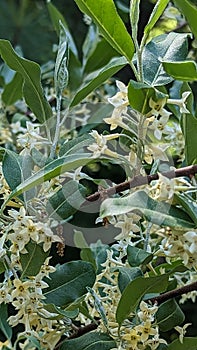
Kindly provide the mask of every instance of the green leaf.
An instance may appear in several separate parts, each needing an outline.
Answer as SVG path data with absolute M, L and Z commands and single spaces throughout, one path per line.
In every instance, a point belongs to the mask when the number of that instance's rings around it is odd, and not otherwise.
M 197 29 L 196 25 L 197 21 L 197 8 L 196 3 L 195 1 L 195 5 L 190 2 L 192 1 L 184 0 L 174 0 L 175 5 L 177 6 L 186 18 L 191 29 L 196 38 L 197 38 Z
M 68 41 L 67 37 L 66 30 L 61 21 L 60 20 L 59 27 L 60 25 L 59 43 L 56 60 L 55 64 L 54 81 L 56 95 L 59 99 L 62 95 L 63 90 L 65 89 L 68 83 L 68 79 L 69 75 L 67 67 L 68 63 Z
M 72 107 L 78 104 L 93 91 L 103 83 L 109 78 L 126 65 L 127 63 L 126 59 L 124 57 L 120 57 L 118 58 L 114 58 L 104 67 L 92 73 L 91 72 L 88 76 L 87 75 L 83 84 L 77 92 L 72 101 L 71 102 L 70 107 Z
M 125 197 L 121 198 L 109 198 L 103 201 L 101 205 L 100 212 L 100 216 L 104 217 L 116 215 L 123 214 L 127 213 L 133 210 L 137 210 L 141 212 L 149 221 L 159 225 L 175 227 L 181 229 L 181 227 L 187 228 L 191 228 L 195 226 L 188 215 L 180 209 L 166 203 L 162 202 L 158 202 L 149 197 L 148 196 L 145 191 L 140 190 Z
M 147 24 L 144 29 L 144 32 L 147 36 L 151 30 L 154 26 L 162 14 L 168 4 L 170 0 L 158 0 L 152 12 Z
M 92 136 L 88 134 L 85 134 L 81 136 L 70 140 L 63 144 L 60 149 L 59 155 L 60 157 L 65 156 L 70 154 L 70 155 L 82 150 L 83 148 L 88 146 L 93 143 L 93 139 L 94 140 Z
M 180 61 L 185 60 L 187 56 L 188 50 L 187 40 L 188 34 L 182 33 L 175 33 L 171 33 L 158 36 L 149 42 L 145 47 L 143 51 L 142 60 L 143 58 L 143 62 L 144 82 L 152 86 L 161 86 L 169 83 L 174 79 L 166 73 L 163 68 L 162 61 Z
M 22 94 L 23 80 L 22 75 L 19 73 L 17 71 L 12 80 L 12 81 L 5 86 L 3 91 L 2 94 L 2 99 L 6 106 L 9 106 L 13 104 L 17 101 L 22 98 Z
M 80 207 L 85 200 L 86 190 L 86 188 L 74 180 L 70 180 L 70 181 L 64 184 L 63 184 L 62 188 L 51 197 L 50 198 L 48 202 L 47 201 L 46 209 L 50 216 L 57 220 L 61 218 L 62 219 L 66 219 L 72 215 L 78 210 L 80 209 Z
M 44 316 L 42 313 L 42 317 L 48 319 L 54 320 L 55 319 L 69 318 L 73 319 L 77 317 L 79 313 L 79 309 L 70 310 L 62 309 L 53 304 L 44 304 L 43 307 L 44 309 L 53 314 L 55 315 L 51 316 L 48 316 L 50 315 Z
M 179 339 L 178 339 L 174 341 L 168 345 L 168 350 L 187 350 L 185 349 L 192 350 L 197 350 L 197 337 L 184 337 L 183 343 L 180 342 Z
M 128 245 L 127 250 L 127 255 L 128 261 L 131 267 L 136 267 L 143 264 L 145 265 L 149 263 L 153 258 L 153 254 L 149 253 L 142 249 L 138 248 L 137 247 Z
M 132 40 L 126 29 L 125 25 L 118 14 L 113 0 L 97 0 L 95 3 L 95 0 L 74 0 L 79 7 L 81 11 L 85 13 L 92 18 L 99 28 L 101 33 L 104 37 L 116 51 L 117 51 L 127 59 L 128 63 L 131 61 L 134 54 L 134 45 Z
M 166 332 L 172 329 L 176 326 L 179 325 L 184 322 L 185 316 L 183 312 L 177 303 L 175 299 L 170 299 L 160 305 L 158 310 L 156 314 L 156 319 L 160 329 L 162 332 Z
M 195 62 L 194 61 L 174 62 L 166 62 L 162 60 L 162 64 L 166 72 L 175 79 L 177 80 L 186 81 L 196 81 L 197 79 L 197 66 Z
M 21 74 L 23 78 L 24 82 L 23 87 L 23 93 L 25 100 L 27 104 L 30 108 L 37 118 L 39 122 L 43 123 L 52 116 L 52 110 L 49 104 L 45 98 L 43 94 L 43 90 L 41 84 L 41 73 L 39 65 L 36 63 L 21 57 L 15 52 L 9 41 L 0 38 L 0 54 L 2 58 L 7 64 L 10 68 Z
M 124 290 L 121 298 L 118 305 L 116 315 L 117 322 L 121 325 L 123 321 L 127 318 L 128 318 L 131 313 L 135 312 L 141 300 L 145 294 L 154 293 L 159 293 L 165 291 L 167 287 L 168 283 L 168 276 L 166 275 L 162 275 L 160 276 L 145 278 L 143 277 L 139 277 L 130 282 Z
M 115 342 L 108 334 L 96 332 L 90 332 L 88 333 L 75 339 L 65 341 L 62 345 L 61 344 L 60 350 L 74 350 L 78 349 L 83 350 L 109 350 L 116 347 L 116 343 Z
M 20 254 L 20 260 L 22 267 L 23 271 L 22 273 L 22 277 L 31 276 L 36 276 L 39 272 L 41 267 L 48 256 L 49 254 L 49 250 L 48 252 L 44 252 L 42 246 L 32 241 L 30 241 L 25 247 L 25 249 L 29 252 L 25 254 Z
M 65 307 L 83 295 L 87 293 L 86 286 L 92 287 L 94 283 L 95 279 L 95 272 L 93 267 L 90 263 L 82 261 L 73 261 L 65 264 L 56 266 L 56 271 L 50 275 L 51 279 L 47 281 L 49 288 L 45 289 L 44 296 L 46 297 L 45 302 L 48 303 L 54 303 L 55 305 Z
M 83 153 L 81 154 L 69 155 L 65 157 L 60 158 L 53 161 L 48 164 L 43 168 L 16 187 L 14 191 L 10 194 L 9 198 L 3 203 L 1 210 L 4 210 L 5 207 L 8 202 L 13 198 L 18 196 L 22 193 L 34 187 L 39 185 L 44 182 L 49 180 L 61 174 L 62 173 L 78 168 L 79 166 L 83 166 L 90 162 L 92 154 L 90 153 Z
M 77 49 L 75 43 L 71 34 L 68 28 L 67 22 L 61 13 L 51 2 L 52 1 L 47 1 L 47 7 L 54 27 L 56 31 L 58 36 L 59 36 L 60 28 L 59 24 L 60 22 L 61 21 L 66 30 L 66 34 L 68 38 L 69 42 L 69 47 L 73 54 L 77 57 L 78 55 Z
M 11 190 L 15 190 L 16 187 L 22 183 L 28 178 L 31 177 L 33 164 L 31 156 L 28 155 L 26 156 L 19 155 L 14 152 L 10 150 L 6 150 L 4 156 L 2 166 L 3 173 L 6 180 Z M 31 198 L 35 197 L 35 191 L 28 191 L 22 198 L 23 200 L 27 200 Z
M 195 200 L 189 195 L 187 195 L 183 193 L 178 193 L 180 194 L 175 194 L 175 199 L 178 203 L 179 204 L 185 209 L 187 213 L 191 218 L 194 222 L 197 227 L 197 209 L 196 200 Z
M 132 267 L 134 268 L 128 267 L 119 267 L 118 269 L 119 273 L 118 278 L 118 285 L 121 292 L 122 293 L 125 288 L 126 288 L 129 283 L 138 277 L 142 276 L 142 272 L 140 268 L 138 267 Z
M 5 335 L 6 339 L 11 339 L 12 335 L 12 329 L 9 325 L 7 319 L 8 321 L 8 312 L 7 307 L 8 307 L 5 303 L 1 303 L 0 306 L 0 316 L 1 314 L 0 321 L 0 328 L 1 332 Z
M 197 118 L 193 116 L 193 108 L 194 102 L 193 95 L 191 92 L 191 94 L 187 99 L 187 109 L 191 112 L 188 114 L 182 114 L 181 119 L 181 125 L 183 133 L 185 140 L 185 156 L 186 164 L 189 165 L 193 164 L 193 163 L 197 158 L 197 141 L 196 134 L 197 122 Z M 185 91 L 190 91 L 192 92 L 190 87 L 188 83 L 183 83 L 182 90 L 181 88 L 181 93 Z
M 154 94 L 154 88 L 149 85 L 148 85 L 131 80 L 130 80 L 128 88 L 128 95 L 130 106 L 134 109 L 140 112 L 140 113 L 144 114 L 148 113 L 149 110 L 150 112 L 149 100 Z

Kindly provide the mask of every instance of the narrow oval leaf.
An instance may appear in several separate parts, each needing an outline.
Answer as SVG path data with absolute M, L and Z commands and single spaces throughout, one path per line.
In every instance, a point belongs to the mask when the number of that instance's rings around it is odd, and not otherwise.
M 166 72 L 175 79 L 185 81 L 196 81 L 197 79 L 197 66 L 195 62 L 194 61 L 174 62 L 168 62 L 162 61 L 162 64 Z
M 61 174 L 62 173 L 72 170 L 76 169 L 78 167 L 86 165 L 87 163 L 91 161 L 91 158 L 92 154 L 90 153 L 81 153 L 83 154 L 70 155 L 55 160 L 46 165 L 45 167 L 27 179 L 18 186 L 15 189 L 11 194 L 7 200 L 3 203 L 1 210 L 3 211 L 8 202 L 13 198 L 18 196 L 22 193 L 29 190 L 34 187 Z
M 178 203 L 185 209 L 188 214 L 192 219 L 196 225 L 197 227 L 197 209 L 196 200 L 190 196 L 183 193 L 178 193 L 180 194 L 175 194 L 175 198 Z M 197 123 L 196 124 L 197 126 Z
M 118 270 L 119 270 L 118 281 L 118 285 L 121 292 L 122 293 L 123 291 L 127 286 L 130 282 L 138 277 L 142 276 L 142 272 L 140 268 L 136 267 L 130 268 L 132 267 L 119 267 Z
M 48 256 L 49 254 L 49 250 L 48 252 L 44 252 L 41 245 L 39 245 L 33 241 L 28 243 L 25 247 L 28 253 L 24 254 L 20 254 L 20 260 L 22 267 L 23 271 L 22 273 L 22 277 L 29 276 L 36 276 L 40 270 L 41 267 Z
M 72 101 L 70 105 L 72 107 L 78 104 L 94 90 L 107 80 L 109 78 L 122 68 L 127 64 L 127 60 L 123 57 L 118 57 L 120 58 L 114 58 L 104 67 L 100 69 L 99 70 L 89 74 L 85 79 L 84 83 L 77 92 Z
M 145 27 L 144 32 L 147 36 L 148 35 L 150 31 L 154 26 L 162 14 L 168 4 L 170 0 L 158 0 L 152 12 L 148 22 L 146 26 Z
M 12 46 L 8 40 L 0 39 L 0 54 L 2 58 L 7 64 L 10 68 L 21 74 L 23 78 L 24 82 L 23 87 L 23 93 L 25 100 L 27 104 L 30 108 L 37 118 L 39 122 L 43 123 L 52 116 L 52 110 L 49 104 L 45 98 L 43 94 L 43 90 L 41 84 L 41 73 L 39 65 L 36 63 L 21 57 L 15 52 Z
M 163 202 L 158 202 L 154 200 L 147 195 L 145 191 L 140 190 L 125 197 L 121 198 L 109 198 L 103 201 L 101 205 L 100 212 L 100 216 L 104 217 L 116 215 L 123 214 L 127 213 L 133 210 L 138 210 L 150 221 L 154 223 L 159 225 L 175 227 L 181 229 L 181 227 L 190 228 L 195 227 L 195 225 L 190 218 L 185 212 L 180 209 Z
M 75 339 L 65 341 L 62 345 L 61 344 L 60 350 L 74 350 L 78 349 L 83 350 L 109 350 L 113 348 L 116 348 L 116 344 L 115 342 L 108 334 L 96 332 L 91 332 Z
M 197 38 L 197 25 L 196 27 L 197 19 L 197 6 L 193 3 L 190 2 L 192 1 L 184 0 L 174 0 L 174 2 L 186 18 L 191 29 L 196 38 Z
M 95 271 L 93 265 L 90 263 L 82 261 L 73 261 L 65 264 L 56 266 L 56 271 L 50 275 L 51 279 L 47 281 L 49 288 L 45 289 L 44 297 L 46 297 L 45 302 L 48 303 L 52 303 L 58 306 L 66 307 L 67 306 L 83 295 L 87 293 L 87 286 L 92 287 L 94 283 L 95 279 Z
M 153 254 L 149 253 L 144 250 L 137 247 L 128 245 L 127 250 L 127 255 L 128 261 L 131 267 L 136 267 L 143 264 L 148 264 L 153 258 Z
M 188 50 L 187 40 L 188 34 L 186 33 L 173 33 L 161 35 L 151 40 L 145 47 L 143 51 L 143 56 L 142 54 L 143 61 L 144 81 L 148 84 L 154 86 L 160 86 L 170 82 L 174 79 L 166 73 L 162 65 L 162 61 L 183 61 L 187 58 Z
M 92 18 L 94 22 L 98 25 L 101 33 L 104 37 L 110 44 L 116 50 L 127 59 L 128 63 L 131 61 L 134 54 L 134 45 L 132 40 L 123 22 L 118 14 L 113 0 L 74 0 L 79 7 L 81 11 L 85 13 Z
M 175 299 L 171 299 L 161 304 L 156 314 L 156 319 L 160 329 L 162 332 L 166 332 L 172 329 L 176 326 L 181 324 L 184 322 L 185 316 L 183 312 L 177 303 Z
M 70 180 L 70 181 L 64 184 L 60 190 L 51 197 L 50 198 L 46 206 L 46 209 L 50 216 L 57 220 L 62 219 L 66 219 L 75 213 L 80 207 L 85 200 L 86 188 L 74 180 Z
M 79 313 L 79 309 L 68 310 L 60 308 L 53 304 L 47 304 L 43 305 L 43 308 L 49 312 L 55 315 L 53 316 L 48 316 L 48 315 L 44 317 L 44 315 L 41 316 L 47 319 L 56 319 L 69 318 L 73 319 L 77 317 Z
M 6 338 L 7 339 L 11 339 L 12 335 L 12 327 L 9 326 L 8 321 L 8 312 L 7 308 L 8 308 L 7 304 L 3 303 L 1 303 L 0 306 L 0 316 L 1 314 L 0 321 L 0 329 L 2 333 L 3 333 Z
M 17 71 L 14 77 L 11 82 L 6 85 L 2 93 L 2 99 L 5 104 L 5 105 L 9 106 L 13 104 L 18 100 L 22 98 L 23 76 L 19 73 Z
M 170 344 L 168 346 L 168 350 L 187 350 L 185 349 L 192 350 L 196 350 L 197 348 L 197 337 L 184 337 L 183 343 L 181 343 L 179 339 L 178 339 L 174 341 Z
M 118 305 L 116 315 L 117 322 L 118 322 L 120 326 L 122 323 L 131 313 L 135 312 L 142 298 L 145 294 L 162 292 L 166 290 L 168 283 L 168 275 L 163 275 L 159 276 L 146 278 L 142 277 L 139 277 L 129 283 L 128 285 L 124 290 L 121 298 Z

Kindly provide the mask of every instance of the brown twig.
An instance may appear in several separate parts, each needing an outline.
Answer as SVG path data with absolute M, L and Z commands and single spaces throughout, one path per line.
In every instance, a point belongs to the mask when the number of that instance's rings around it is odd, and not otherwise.
M 144 185 L 149 184 L 154 180 L 156 180 L 159 178 L 159 174 L 157 172 L 156 174 L 144 176 L 140 175 L 134 177 L 132 180 L 121 183 L 112 187 L 110 187 L 102 191 L 99 191 L 92 194 L 87 197 L 86 196 L 86 200 L 85 204 L 88 204 L 88 202 L 93 202 L 101 199 L 102 193 L 105 193 L 105 195 L 109 196 L 109 197 L 117 193 L 118 193 L 122 192 L 131 188 L 139 187 Z M 164 176 L 170 179 L 172 179 L 178 177 L 186 176 L 189 177 L 195 175 L 197 172 L 197 164 L 193 165 L 173 170 L 163 173 L 161 174 Z

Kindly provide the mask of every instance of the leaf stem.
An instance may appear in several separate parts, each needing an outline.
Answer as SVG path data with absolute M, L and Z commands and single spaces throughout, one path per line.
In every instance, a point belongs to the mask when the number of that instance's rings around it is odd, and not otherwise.
M 50 158 L 55 158 L 57 145 L 59 140 L 60 129 L 61 123 L 61 106 L 62 96 L 60 95 L 61 96 L 57 96 L 56 114 L 56 124 L 55 133 L 53 141 L 51 148 L 50 154 Z

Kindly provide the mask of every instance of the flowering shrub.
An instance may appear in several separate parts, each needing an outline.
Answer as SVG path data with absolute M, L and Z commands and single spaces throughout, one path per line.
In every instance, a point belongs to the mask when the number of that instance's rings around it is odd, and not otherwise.
M 127 31 L 113 0 L 74 0 L 85 16 L 84 20 L 88 28 L 80 59 L 74 40 L 63 17 L 49 0 L 46 5 L 60 42 L 56 48 L 56 60 L 41 67 L 36 63 L 23 58 L 14 50 L 9 41 L 0 39 L 0 52 L 3 62 L 1 69 L 1 101 L 0 158 L 1 164 L 0 187 L 1 200 L 0 221 L 1 226 L 0 249 L 0 329 L 1 349 L 48 349 L 156 350 L 167 349 L 171 350 L 196 349 L 197 333 L 187 337 L 187 332 L 194 326 L 182 306 L 187 300 L 196 301 L 197 289 L 197 232 L 196 177 L 197 169 L 196 134 L 197 124 L 193 81 L 197 81 L 197 70 L 195 60 L 195 51 L 197 8 L 193 0 L 157 0 L 145 27 L 142 39 L 138 41 L 138 24 L 140 13 L 140 0 L 131 0 L 128 9 L 124 8 L 130 19 L 131 36 Z M 126 65 L 130 66 L 133 75 L 128 84 L 113 76 Z M 80 249 L 80 257 L 67 258 L 66 250 L 68 246 Z M 111 172 L 115 167 L 116 177 L 123 173 L 124 182 L 114 181 Z M 162 27 L 163 20 L 169 23 L 169 27 Z M 178 31 L 185 26 L 186 30 Z

